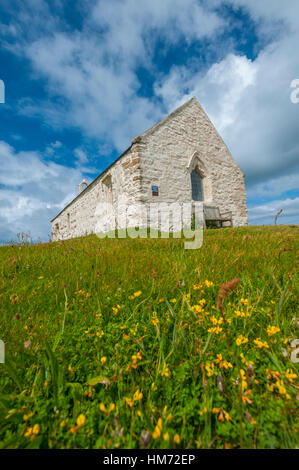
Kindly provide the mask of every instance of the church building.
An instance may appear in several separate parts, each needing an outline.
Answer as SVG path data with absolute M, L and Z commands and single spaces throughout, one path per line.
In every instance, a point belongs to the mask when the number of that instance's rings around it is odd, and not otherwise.
M 220 136 L 197 100 L 193 97 L 151 128 L 132 140 L 130 147 L 126 150 L 90 184 L 84 181 L 79 185 L 79 194 L 51 221 L 53 241 L 96 233 L 99 220 L 98 204 L 107 203 L 109 207 L 115 207 L 123 196 L 129 205 L 148 205 L 153 202 L 178 203 L 201 201 L 206 208 L 213 208 L 219 215 L 230 213 L 230 225 L 236 227 L 248 225 L 244 175 Z

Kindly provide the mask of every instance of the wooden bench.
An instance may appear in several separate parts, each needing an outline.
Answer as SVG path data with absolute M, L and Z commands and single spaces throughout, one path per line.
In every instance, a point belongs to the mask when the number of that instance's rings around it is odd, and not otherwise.
M 208 206 L 204 205 L 203 209 L 204 213 L 204 228 L 207 228 L 207 222 L 217 223 L 216 224 L 216 226 L 221 227 L 223 227 L 223 223 L 226 222 L 230 222 L 230 226 L 232 227 L 233 226 L 232 221 L 232 213 L 229 211 L 223 212 L 225 213 L 220 214 L 220 210 L 219 207 L 213 206 Z

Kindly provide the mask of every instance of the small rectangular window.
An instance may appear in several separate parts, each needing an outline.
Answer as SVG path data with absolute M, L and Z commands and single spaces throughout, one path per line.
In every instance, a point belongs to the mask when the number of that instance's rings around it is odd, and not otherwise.
M 159 190 L 158 186 L 152 186 L 152 196 L 159 196 Z

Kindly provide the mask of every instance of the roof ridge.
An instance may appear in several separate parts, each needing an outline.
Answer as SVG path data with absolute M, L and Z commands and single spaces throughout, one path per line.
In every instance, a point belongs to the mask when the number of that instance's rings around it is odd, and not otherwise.
M 200 104 L 195 96 L 193 96 L 179 107 L 175 109 L 166 116 L 151 127 L 138 136 L 140 138 L 149 135 L 153 132 L 159 127 L 173 117 L 180 112 L 186 107 L 193 101 L 197 102 L 200 106 Z

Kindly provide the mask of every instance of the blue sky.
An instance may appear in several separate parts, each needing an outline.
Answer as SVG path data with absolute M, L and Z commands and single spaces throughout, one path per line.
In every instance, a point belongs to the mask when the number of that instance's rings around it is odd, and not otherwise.
M 5 104 L 0 104 L 0 236 L 1 243 L 15 238 L 18 232 L 30 232 L 34 240 L 47 240 L 51 232 L 50 221 L 77 193 L 78 183 L 84 178 L 91 181 L 123 151 L 129 146 L 133 137 L 141 133 L 195 94 L 246 175 L 249 220 L 251 224 L 273 224 L 276 212 L 281 209 L 280 223 L 299 224 L 299 104 L 291 101 L 291 82 L 299 77 L 299 2 L 295 0 L 251 0 L 87 0 L 83 1 L 43 0 L 3 0 L 0 5 L 0 77 L 5 83 Z

